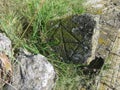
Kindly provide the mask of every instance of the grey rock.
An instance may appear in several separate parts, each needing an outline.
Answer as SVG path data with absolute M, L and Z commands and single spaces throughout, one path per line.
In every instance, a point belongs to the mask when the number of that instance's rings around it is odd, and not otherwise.
M 94 42 L 98 42 L 96 46 L 93 45 L 95 44 L 92 44 L 94 48 L 95 47 L 96 48 L 95 51 L 92 56 L 94 56 L 94 55 L 102 57 L 103 60 L 104 58 L 104 66 L 108 68 L 106 70 L 102 69 L 100 75 L 95 78 L 94 86 L 94 90 L 120 90 L 120 77 L 119 79 L 120 73 L 120 52 L 119 54 L 120 46 L 120 0 L 101 0 L 101 4 L 103 4 L 104 1 L 106 1 L 105 5 L 106 6 L 101 9 L 102 10 L 101 14 L 98 14 L 99 18 L 100 17 L 97 21 L 98 22 L 96 26 L 99 28 L 95 28 L 99 33 L 97 37 L 98 37 L 97 39 L 93 39 Z M 95 3 L 96 6 L 99 3 Z M 93 1 L 94 3 L 94 0 L 90 0 Z M 92 11 L 95 9 L 90 10 Z M 102 76 L 104 77 L 101 77 Z
M 54 83 L 55 75 L 56 75 L 53 67 L 44 56 L 39 54 L 35 55 L 33 55 L 30 53 L 24 50 L 21 50 L 18 57 L 17 58 L 17 63 L 14 68 L 13 82 L 12 85 L 11 90 L 52 90 L 53 86 L 54 86 L 55 82 Z M 9 85 L 8 90 L 10 90 L 10 86 Z
M 3 52 L 7 54 L 8 55 L 12 54 L 11 53 L 12 48 L 11 44 L 11 40 L 5 35 L 6 34 L 0 33 L 0 52 Z
M 9 77 L 11 73 L 9 74 L 8 77 L 5 76 L 4 75 L 6 75 L 6 73 L 3 74 L 2 72 L 4 67 L 7 68 L 4 66 L 3 61 L 1 60 L 3 56 L 3 58 L 10 58 L 11 55 L 11 50 L 12 50 L 11 42 L 10 39 L 4 33 L 0 33 L 0 90 L 2 85 L 3 86 L 6 83 L 4 82 L 6 80 L 6 78 L 9 78 L 10 79 L 11 77 Z M 8 61 L 9 59 L 6 59 L 7 61 L 10 62 L 10 61 Z M 4 69 L 4 70 L 6 70 Z M 7 57 L 8 56 L 8 57 Z M 4 72 L 5 72 L 5 71 Z
M 116 6 L 112 4 L 113 5 L 110 5 L 103 10 L 103 14 L 101 15 L 100 24 L 110 26 L 108 27 L 119 29 L 120 27 L 120 9 L 119 11 L 120 7 Z M 120 4 L 119 3 L 119 5 L 120 5 Z

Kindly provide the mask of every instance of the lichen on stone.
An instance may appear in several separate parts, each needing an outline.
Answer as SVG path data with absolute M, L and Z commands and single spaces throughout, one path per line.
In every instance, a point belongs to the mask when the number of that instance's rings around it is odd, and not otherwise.
M 58 42 L 55 40 L 59 40 L 59 43 L 57 45 L 53 45 L 52 47 L 53 51 L 57 53 L 58 57 L 62 58 L 63 61 L 69 63 L 67 62 L 78 63 L 82 63 L 86 62 L 87 58 L 91 56 L 91 50 L 92 46 L 91 41 L 94 29 L 94 28 L 96 25 L 96 23 L 92 16 L 88 14 L 84 14 L 80 15 L 73 15 L 69 17 L 61 19 L 54 21 L 49 22 L 47 30 L 48 29 L 49 31 L 48 42 Z M 59 27 L 56 27 L 57 26 Z

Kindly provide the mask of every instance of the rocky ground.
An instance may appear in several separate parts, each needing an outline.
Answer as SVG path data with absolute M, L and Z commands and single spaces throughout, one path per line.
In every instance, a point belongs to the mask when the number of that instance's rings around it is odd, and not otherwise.
M 105 60 L 105 65 L 103 66 L 108 66 L 109 68 L 110 69 L 102 70 L 101 73 L 99 80 L 99 83 L 97 89 L 98 90 L 119 90 L 120 88 L 120 79 L 119 81 L 120 77 L 120 37 L 119 39 L 120 35 L 120 1 L 118 0 L 109 0 L 103 1 L 105 0 L 99 0 L 95 2 L 93 1 L 95 0 L 88 0 L 87 7 L 89 6 L 89 8 L 87 8 L 88 12 L 93 14 L 99 17 L 99 21 L 98 23 L 99 27 L 95 30 L 99 30 L 99 36 L 97 45 L 96 54 L 104 58 Z
M 53 51 L 56 51 L 61 60 L 72 60 L 67 62 L 75 61 L 75 63 L 82 63 L 87 62 L 88 66 L 88 67 L 83 69 L 88 72 L 91 70 L 95 72 L 97 69 L 101 69 L 98 75 L 94 77 L 96 79 L 90 79 L 93 81 L 90 81 L 88 87 L 84 88 L 86 90 L 120 90 L 120 1 L 118 0 L 88 0 L 88 2 L 84 3 L 84 5 L 87 11 L 86 14 L 72 16 L 54 21 L 52 28 L 49 28 L 52 26 L 48 26 L 49 29 L 53 29 L 53 27 L 58 28 L 53 30 L 58 30 L 59 27 L 60 29 L 58 33 L 59 34 L 53 35 L 51 40 L 54 39 L 57 41 L 55 42 L 57 46 L 53 47 Z M 49 63 L 45 57 L 39 54 L 35 55 L 23 49 L 20 49 L 17 56 L 13 59 L 13 57 L 11 57 L 12 53 L 11 54 L 12 50 L 11 41 L 4 34 L 0 33 L 0 82 L 0 86 L 2 86 L 6 84 L 5 88 L 8 90 L 51 90 L 53 87 L 55 83 L 54 81 L 55 77 L 55 72 L 53 66 Z M 12 59 L 14 64 L 12 68 L 11 63 L 11 59 Z M 80 90 L 83 90 L 82 86 L 80 86 Z M 103 64 L 99 67 L 100 63 L 102 63 Z M 95 63 L 97 60 L 98 64 Z M 66 46 L 66 42 L 67 40 L 67 45 Z M 74 43 L 72 44 L 68 44 L 69 43 Z M 83 61 L 78 61 L 81 60 Z

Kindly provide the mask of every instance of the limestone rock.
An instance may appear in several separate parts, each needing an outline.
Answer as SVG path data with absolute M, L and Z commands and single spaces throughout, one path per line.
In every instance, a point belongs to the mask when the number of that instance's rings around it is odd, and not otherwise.
M 12 54 L 11 53 L 12 46 L 11 45 L 11 41 L 8 37 L 7 38 L 5 34 L 1 33 L 0 34 L 0 52 L 3 52 L 7 54 L 8 55 Z
M 11 42 L 9 38 L 8 37 L 7 38 L 5 34 L 1 33 L 0 34 L 0 89 L 3 88 L 1 87 L 5 85 L 3 84 L 10 82 L 12 75 L 12 68 L 11 63 L 9 59 L 9 58 L 11 54 Z
M 94 84 L 95 90 L 119 90 L 120 88 L 120 78 L 119 80 L 120 74 L 120 66 L 119 68 L 120 60 L 120 37 L 119 39 L 120 35 L 120 1 L 118 0 L 106 0 L 106 3 L 104 3 L 105 7 L 101 9 L 103 11 L 99 14 L 98 12 L 97 15 L 100 16 L 99 21 L 97 25 L 99 25 L 99 28 L 96 30 L 99 30 L 99 35 L 97 40 L 98 42 L 97 47 L 96 45 L 95 55 L 104 58 L 105 62 L 104 66 L 103 68 L 107 67 L 107 69 L 103 69 L 98 77 L 96 77 L 96 84 Z M 104 0 L 100 0 L 103 2 L 104 2 Z M 95 9 L 95 8 L 91 10 L 91 11 Z M 98 3 L 94 4 L 97 5 L 97 4 Z M 92 40 L 95 41 L 95 39 Z M 91 0 L 93 1 L 95 0 Z M 89 3 L 89 0 L 88 1 Z
M 88 0 L 84 3 L 83 4 L 83 5 L 86 9 L 88 13 L 97 14 L 102 14 L 102 10 L 105 8 L 106 4 L 107 1 L 105 0 Z
M 8 85 L 7 90 L 52 90 L 53 87 L 55 83 L 54 81 L 55 77 L 55 72 L 53 66 L 49 63 L 45 57 L 39 54 L 35 55 L 33 55 L 30 53 L 24 50 L 21 50 L 18 57 L 17 58 L 17 63 L 14 68 L 14 74 L 12 86 L 13 87 L 9 86 Z

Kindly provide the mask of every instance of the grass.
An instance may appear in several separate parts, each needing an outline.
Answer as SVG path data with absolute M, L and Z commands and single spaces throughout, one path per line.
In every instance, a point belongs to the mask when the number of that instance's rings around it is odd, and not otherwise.
M 56 57 L 55 53 L 51 51 L 51 45 L 49 45 L 46 41 L 46 37 L 47 39 L 48 32 L 46 29 L 46 24 L 51 20 L 60 18 L 68 16 L 75 14 L 79 14 L 84 13 L 84 9 L 82 6 L 82 2 L 85 0 L 1 0 L 0 3 L 0 28 L 2 32 L 6 33 L 7 36 L 12 40 L 13 48 L 13 53 L 17 48 L 22 47 L 27 49 L 31 52 L 36 54 L 39 53 L 45 55 L 55 68 L 57 75 L 58 79 L 57 77 L 56 85 L 54 89 L 57 90 L 79 90 L 80 87 L 79 87 L 83 82 L 84 76 L 82 76 L 82 72 L 80 70 L 78 73 L 77 67 L 79 66 L 72 64 L 67 64 L 62 62 Z

